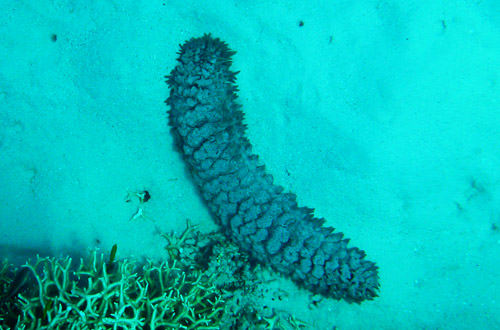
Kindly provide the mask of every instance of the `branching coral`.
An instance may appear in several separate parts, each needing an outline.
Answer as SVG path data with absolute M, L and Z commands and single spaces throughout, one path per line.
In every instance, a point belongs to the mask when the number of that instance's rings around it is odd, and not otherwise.
M 108 262 L 94 250 L 86 261 L 82 260 L 74 268 L 72 258 L 37 258 L 35 262 L 24 265 L 33 275 L 33 279 L 27 289 L 5 303 L 0 312 L 0 316 L 4 329 L 12 328 L 29 330 L 36 329 L 188 329 L 206 330 L 219 329 L 219 323 L 224 311 L 224 303 L 219 290 L 212 285 L 209 278 L 199 272 L 186 272 L 177 266 L 175 261 L 156 263 L 149 261 L 140 268 L 134 261 L 126 260 Z
M 132 259 L 116 260 L 116 245 L 112 248 L 108 258 L 93 249 L 87 259 L 76 262 L 69 257 L 61 258 L 39 257 L 15 270 L 6 262 L 0 263 L 0 330 L 15 329 L 23 330 L 44 329 L 102 329 L 125 330 L 129 329 L 162 330 L 176 329 L 211 330 L 256 329 L 279 330 L 296 330 L 305 328 L 288 313 L 277 311 L 258 302 L 263 293 L 259 280 L 247 254 L 240 251 L 236 245 L 226 240 L 221 233 L 202 233 L 188 222 L 183 234 L 161 234 L 167 241 L 166 251 L 170 260 L 161 263 L 150 261 L 140 264 Z
M 225 302 L 225 311 L 220 323 L 220 330 L 247 330 L 251 329 L 272 330 L 300 330 L 306 327 L 305 323 L 298 320 L 286 311 L 276 310 L 263 301 L 266 295 L 262 280 L 258 275 L 261 269 L 260 265 L 251 262 L 248 254 L 240 250 L 237 245 L 226 239 L 224 235 L 218 232 L 205 233 L 199 232 L 188 220 L 186 228 L 180 236 L 171 233 L 162 235 L 168 242 L 166 249 L 170 257 L 178 261 L 183 267 L 193 270 L 200 271 L 208 276 L 215 287 L 222 291 L 222 296 Z

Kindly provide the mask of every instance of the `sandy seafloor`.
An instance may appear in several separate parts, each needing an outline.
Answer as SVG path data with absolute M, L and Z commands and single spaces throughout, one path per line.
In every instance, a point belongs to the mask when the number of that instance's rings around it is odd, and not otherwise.
M 42 0 L 36 1 L 0 1 L 0 255 L 19 263 L 36 254 L 79 256 L 95 245 L 107 252 L 116 242 L 120 256 L 165 257 L 164 242 L 157 232 L 182 231 L 187 217 L 205 232 L 216 228 L 189 177 L 167 126 L 165 99 L 169 93 L 163 77 L 174 67 L 179 43 L 207 32 L 224 40 L 237 52 L 232 69 L 240 71 L 238 82 L 250 140 L 277 183 L 297 194 L 300 205 L 316 208 L 316 213 L 351 239 L 351 245 L 360 247 L 380 266 L 380 298 L 357 305 L 327 299 L 310 309 L 308 293 L 284 282 L 289 310 L 318 329 L 500 329 L 500 1 L 185 1 L 92 1 Z M 129 220 L 139 205 L 123 202 L 127 191 L 149 190 L 153 198 L 143 206 L 147 219 Z

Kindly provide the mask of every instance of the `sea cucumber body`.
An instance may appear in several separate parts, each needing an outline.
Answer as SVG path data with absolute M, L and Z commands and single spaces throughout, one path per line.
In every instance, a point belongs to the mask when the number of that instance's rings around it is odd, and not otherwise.
M 207 34 L 202 37 L 191 39 L 182 45 L 179 53 L 178 64 L 167 78 L 170 89 L 170 95 L 166 102 L 170 106 L 169 120 L 176 143 L 188 166 L 193 178 L 210 210 L 226 234 L 255 259 L 290 277 L 297 283 L 313 292 L 329 297 L 355 302 L 376 297 L 379 286 L 377 267 L 373 262 L 366 260 L 364 250 L 348 247 L 348 239 L 343 239 L 343 234 L 323 225 L 324 220 L 313 217 L 313 209 L 298 206 L 294 194 L 284 192 L 282 187 L 273 183 L 273 177 L 265 172 L 264 166 L 260 165 L 257 155 L 252 154 L 252 147 L 245 135 L 246 127 L 243 123 L 243 114 L 237 101 L 236 73 L 230 70 L 231 58 L 234 53 L 225 43 Z

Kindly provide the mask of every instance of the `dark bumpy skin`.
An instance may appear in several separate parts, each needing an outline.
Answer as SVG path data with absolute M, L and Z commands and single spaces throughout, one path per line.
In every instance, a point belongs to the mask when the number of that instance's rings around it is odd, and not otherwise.
M 226 234 L 257 260 L 290 277 L 298 284 L 313 292 L 337 299 L 344 299 L 350 302 L 358 302 L 376 297 L 379 286 L 377 268 L 373 262 L 365 260 L 365 252 L 357 248 L 348 248 L 348 239 L 343 239 L 343 234 L 323 225 L 325 220 L 313 217 L 313 208 L 298 207 L 295 194 L 283 192 L 283 188 L 273 183 L 273 177 L 265 172 L 265 168 L 259 164 L 257 155 L 252 154 L 252 147 L 245 135 L 246 128 L 237 98 L 236 73 L 229 70 L 233 53 L 225 43 L 208 35 L 198 38 L 193 38 L 182 45 L 179 53 L 178 64 L 167 78 L 171 96 L 165 102 L 170 106 L 169 119 L 176 142 L 206 203 Z

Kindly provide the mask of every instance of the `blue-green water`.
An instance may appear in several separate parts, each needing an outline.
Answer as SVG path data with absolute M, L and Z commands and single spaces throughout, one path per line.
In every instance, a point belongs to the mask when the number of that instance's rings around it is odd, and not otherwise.
M 109 251 L 116 242 L 122 257 L 133 255 L 160 259 L 165 257 L 164 242 L 157 232 L 182 231 L 187 217 L 206 231 L 216 228 L 183 166 L 168 129 L 164 100 L 169 93 L 163 77 L 174 67 L 179 42 L 209 32 L 227 42 L 236 52 L 233 68 L 238 71 L 239 99 L 245 113 L 249 139 L 278 184 L 297 194 L 299 204 L 316 208 L 316 215 L 326 218 L 328 224 L 345 233 L 379 265 L 381 288 L 379 298 L 359 305 L 327 300 L 311 306 L 308 295 L 284 280 L 287 296 L 277 308 L 287 309 L 317 329 L 473 329 L 499 329 L 500 181 L 499 123 L 500 5 L 496 2 L 333 1 L 329 2 L 224 1 L 82 2 L 48 0 L 35 2 L 7 1 L 0 3 L 0 114 L 0 255 L 20 264 L 37 254 L 82 256 L 90 246 Z M 151 191 L 151 200 L 143 205 L 125 201 L 128 192 Z

